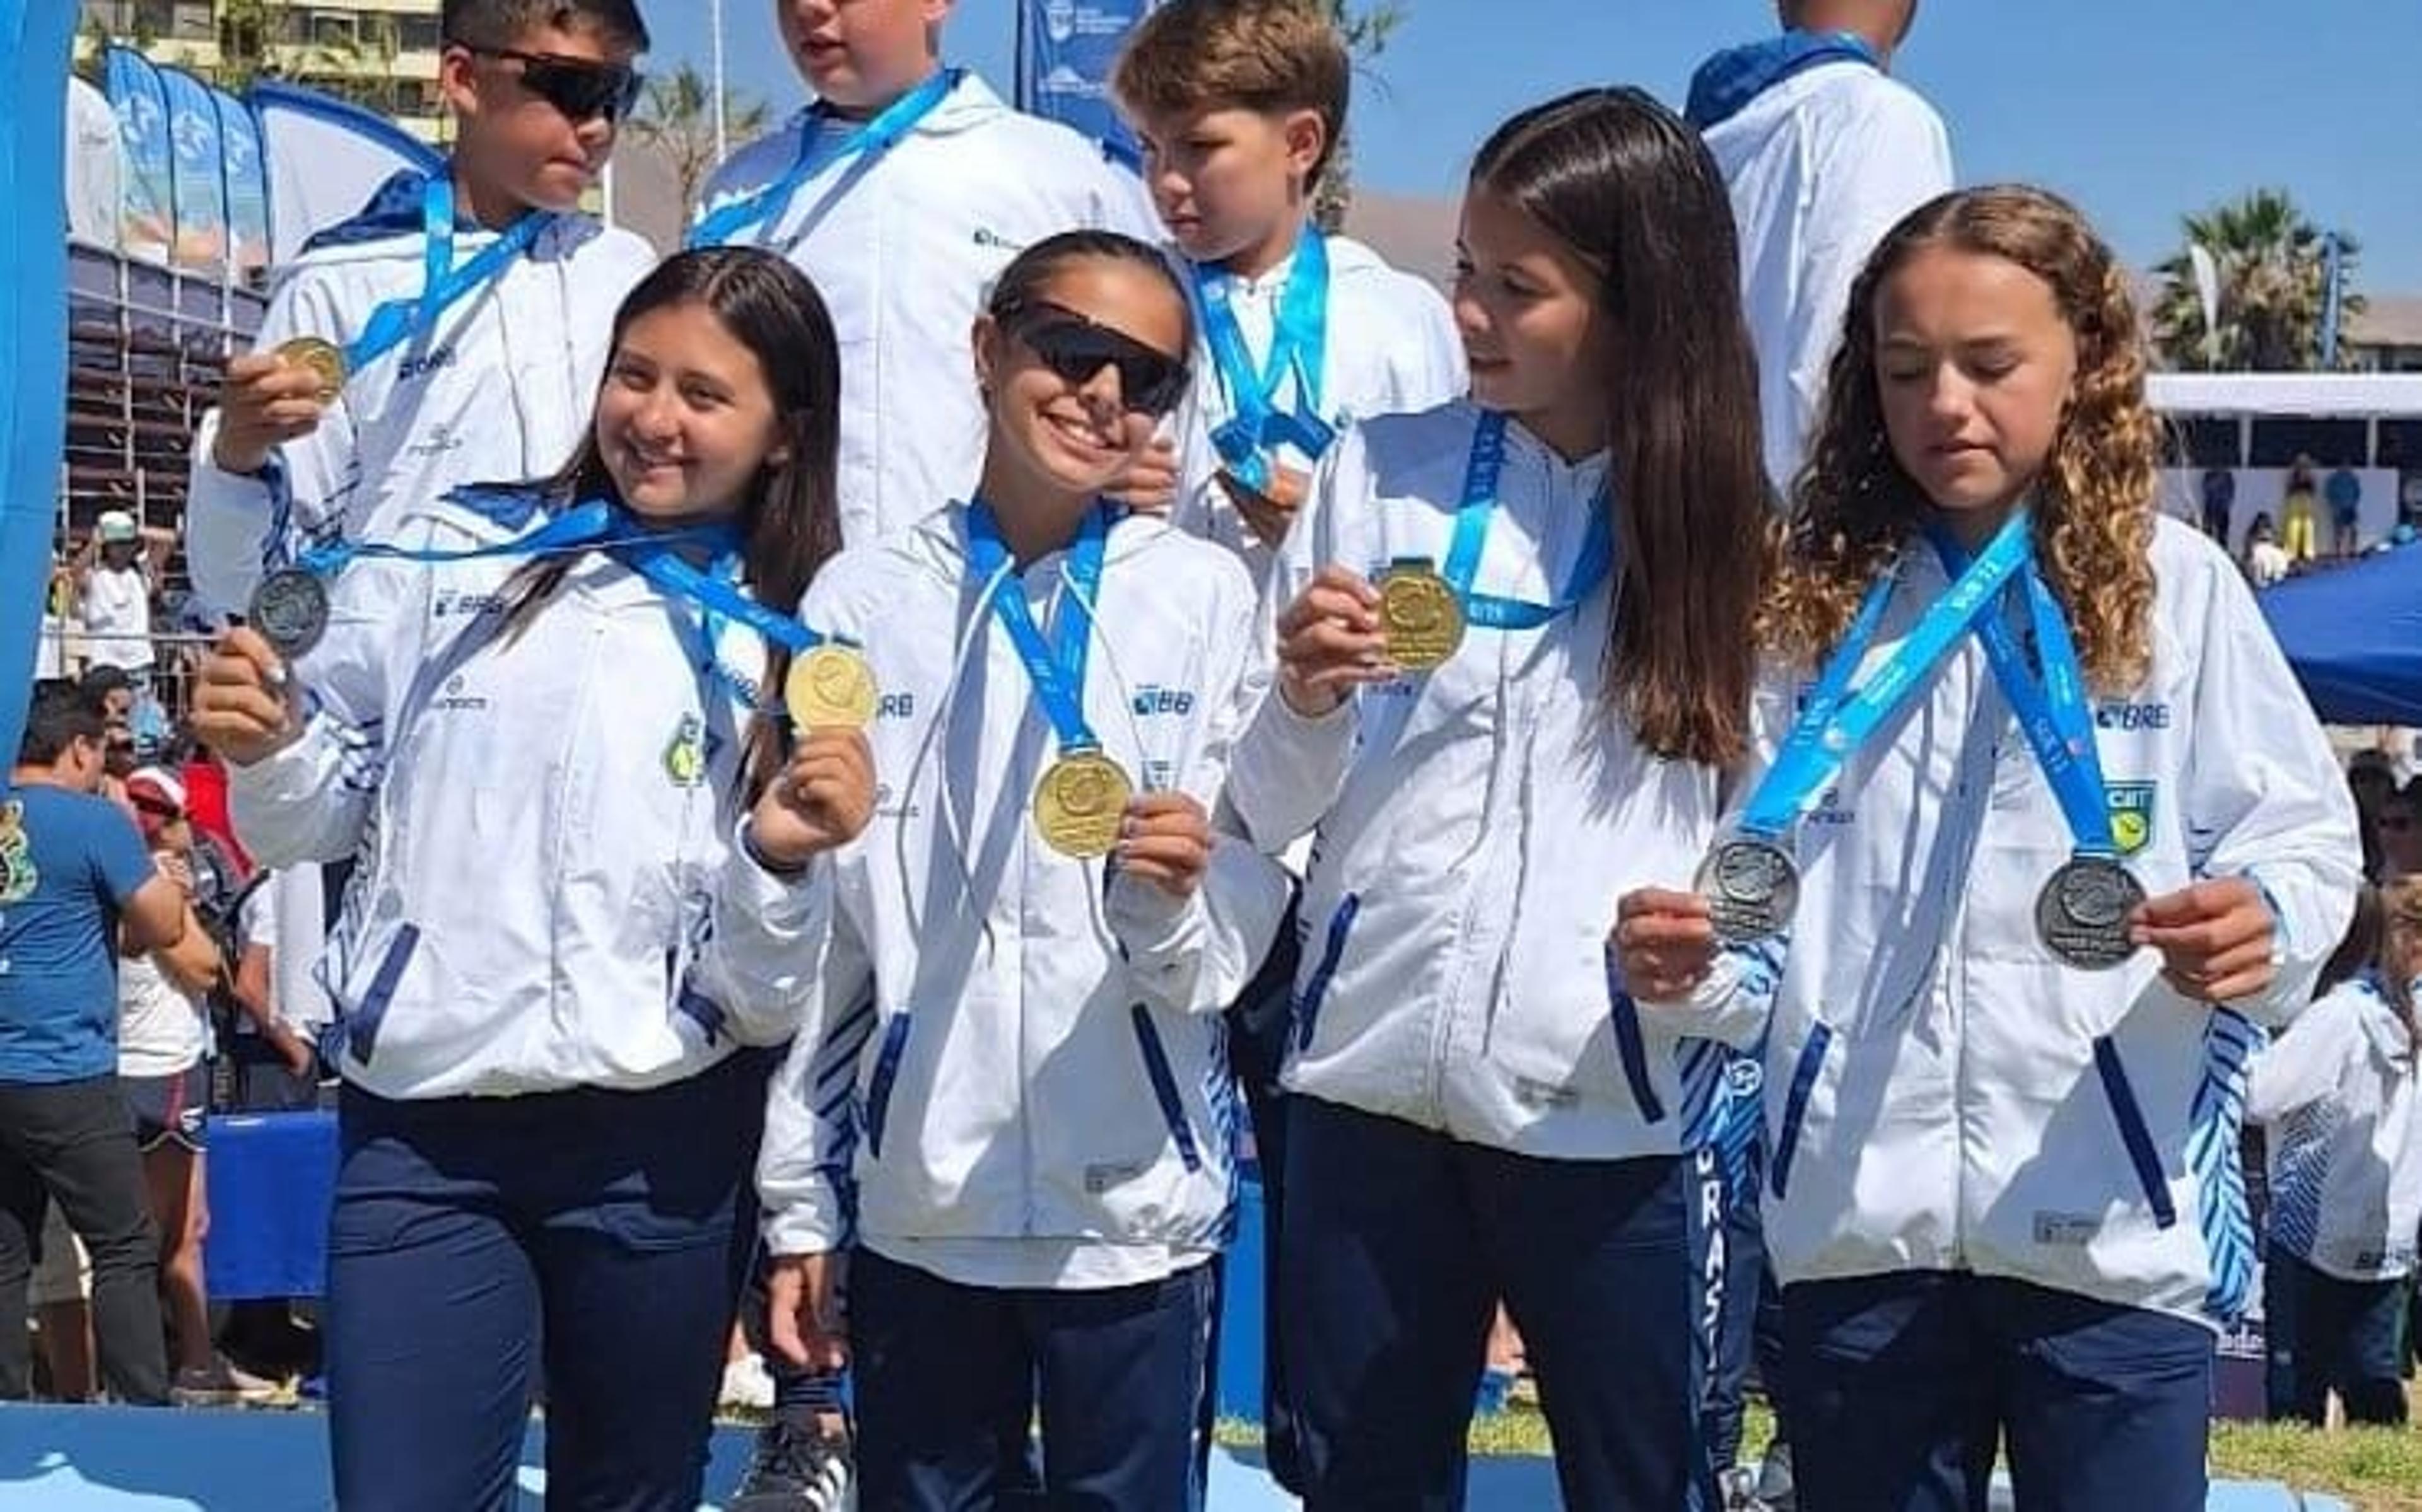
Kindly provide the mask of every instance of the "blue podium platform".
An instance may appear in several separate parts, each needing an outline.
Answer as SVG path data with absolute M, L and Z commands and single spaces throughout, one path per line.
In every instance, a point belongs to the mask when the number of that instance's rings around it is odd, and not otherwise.
M 0 1405 L 0 1512 L 322 1512 L 332 1504 L 325 1462 L 325 1419 L 314 1412 L 139 1410 Z M 1550 1467 L 1542 1459 L 1479 1460 L 1473 1467 L 1470 1512 L 1545 1512 L 1560 1505 Z M 1298 1504 L 1274 1487 L 1250 1455 L 1221 1450 L 1215 1461 L 1209 1512 L 1285 1512 Z M 2324 1497 L 2298 1497 L 2282 1487 L 2232 1484 L 2214 1489 L 2211 1512 L 2351 1512 L 2343 1503 Z M 708 1480 L 708 1509 L 735 1485 L 747 1461 L 749 1431 L 726 1427 L 716 1434 Z M 543 1491 L 543 1425 L 534 1420 L 525 1443 L 524 1506 L 536 1512 Z

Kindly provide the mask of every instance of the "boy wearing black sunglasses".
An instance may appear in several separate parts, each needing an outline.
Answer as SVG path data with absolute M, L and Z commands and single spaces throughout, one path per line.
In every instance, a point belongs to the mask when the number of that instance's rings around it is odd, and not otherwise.
M 397 175 L 354 219 L 319 232 L 282 272 L 250 355 L 235 358 L 193 450 L 187 548 L 197 591 L 216 611 L 244 612 L 260 577 L 303 546 L 335 538 L 391 540 L 405 514 L 432 507 L 462 484 L 550 474 L 577 445 L 601 376 L 615 308 L 656 259 L 646 242 L 579 214 L 578 202 L 601 170 L 638 85 L 633 60 L 649 39 L 634 0 L 445 0 L 439 85 L 456 121 L 453 153 L 443 176 Z M 507 528 L 473 519 L 474 533 Z

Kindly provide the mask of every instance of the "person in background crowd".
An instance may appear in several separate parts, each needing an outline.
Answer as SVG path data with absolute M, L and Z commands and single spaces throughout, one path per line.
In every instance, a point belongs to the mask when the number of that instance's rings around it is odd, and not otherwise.
M 2300 566 L 2312 560 L 2317 553 L 2317 486 L 2313 472 L 2314 463 L 2310 456 L 2299 456 L 2288 474 L 2283 489 L 2281 546 L 2291 562 Z
M 1912 28 L 1918 0 L 1777 0 L 1783 35 L 1719 54 L 1701 66 L 1691 81 L 1686 116 L 1703 132 L 1726 181 L 1738 228 L 1741 287 L 1760 363 L 1761 418 L 1768 472 L 1777 490 L 1790 486 L 1816 415 L 1852 283 L 1874 244 L 1904 213 L 1953 186 L 1953 166 L 1943 121 L 1918 92 L 1890 76 L 1892 61 Z
M 155 579 L 146 542 L 133 515 L 114 509 L 101 515 L 80 565 L 77 598 L 86 666 L 121 668 L 138 687 L 148 685 L 156 660 L 151 640 L 151 597 Z
M 125 810 L 102 798 L 103 723 L 79 688 L 54 682 L 36 689 L 0 818 L 0 1400 L 24 1399 L 31 1389 L 25 1293 L 46 1207 L 55 1201 L 90 1253 L 94 1275 L 93 1309 L 102 1377 L 120 1401 L 151 1406 L 169 1399 L 158 1286 L 158 1239 L 147 1210 L 141 1161 L 117 1074 L 118 957 L 177 946 L 189 918 L 183 891 L 153 864 Z
M 2248 526 L 2241 567 L 2246 577 L 2256 588 L 2269 587 L 2286 579 L 2294 569 L 2294 562 L 2278 541 L 2273 518 L 2269 512 L 2257 512 Z
M 2406 878 L 2361 894 L 2351 928 L 2316 1000 L 2254 1064 L 2247 1098 L 2247 1117 L 2270 1127 L 2270 1202 L 2265 1285 L 2270 1415 L 2321 1426 L 2334 1392 L 2351 1423 L 2402 1426 L 2408 1418 L 2399 1339 L 2422 1208 L 2422 1101 L 2416 1095 L 2415 988 L 2422 975 L 2422 878 Z
M 58 679 L 71 675 L 71 627 L 75 618 L 76 574 L 71 567 L 55 558 L 45 590 L 34 671 L 36 681 Z M 83 656 L 78 648 L 73 661 L 80 663 Z
M 177 945 L 127 959 L 118 971 L 118 1068 L 143 1161 L 149 1210 L 161 1237 L 160 1286 L 175 1351 L 172 1396 L 181 1406 L 222 1404 L 269 1395 L 271 1383 L 237 1374 L 213 1348 L 203 1279 L 202 1243 L 206 1222 L 203 1170 L 210 1082 L 208 1001 L 225 968 L 220 950 L 197 910 L 195 839 L 181 784 L 165 769 L 144 768 L 128 777 L 126 790 L 154 864 L 181 892 L 186 920 Z
M 2323 497 L 2329 507 L 2333 527 L 2333 552 L 2338 557 L 2352 557 L 2360 553 L 2360 522 L 2363 484 L 2360 475 L 2351 467 L 2341 465 L 2331 471 L 2322 486 Z
M 2381 865 L 2377 879 L 2383 884 L 2400 878 L 2422 875 L 2422 787 L 2410 784 L 2381 798 L 2374 819 L 2381 853 Z
M 2234 471 L 2225 467 L 2212 467 L 2204 471 L 2200 479 L 2201 521 L 2204 533 L 2225 550 L 2232 537 L 2231 519 L 2237 488 Z

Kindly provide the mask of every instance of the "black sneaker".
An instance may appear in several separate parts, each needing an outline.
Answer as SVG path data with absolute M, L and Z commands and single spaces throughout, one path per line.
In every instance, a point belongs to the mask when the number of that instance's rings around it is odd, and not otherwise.
M 826 1432 L 811 1422 L 795 1422 L 778 1416 L 759 1432 L 753 1463 L 736 1493 L 726 1504 L 727 1512 L 841 1512 L 854 1505 L 852 1450 L 846 1430 Z

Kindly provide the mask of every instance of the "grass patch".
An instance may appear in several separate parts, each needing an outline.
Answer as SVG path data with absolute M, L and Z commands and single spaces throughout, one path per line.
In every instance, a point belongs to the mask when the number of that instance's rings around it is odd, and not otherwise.
M 2355 1427 L 2319 1431 L 2297 1426 L 2217 1423 L 2211 1434 L 2211 1468 L 2216 1478 L 2280 1482 L 2299 1491 L 2323 1492 L 2338 1497 L 2363 1512 L 2422 1512 L 2422 1430 Z M 1469 1441 L 1474 1456 L 1543 1456 L 1552 1452 L 1546 1423 L 1526 1390 L 1501 1415 L 1474 1420 Z M 1762 1402 L 1749 1405 L 1742 1459 L 1754 1464 L 1772 1435 L 1772 1418 Z M 1257 1448 L 1264 1439 L 1259 1424 L 1225 1418 L 1219 1424 L 1219 1441 L 1234 1448 Z

